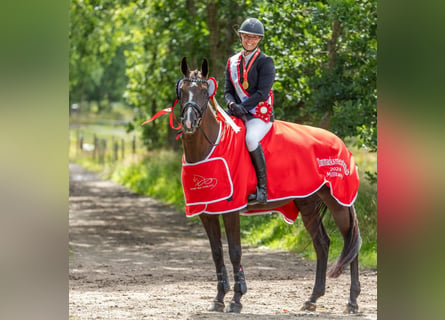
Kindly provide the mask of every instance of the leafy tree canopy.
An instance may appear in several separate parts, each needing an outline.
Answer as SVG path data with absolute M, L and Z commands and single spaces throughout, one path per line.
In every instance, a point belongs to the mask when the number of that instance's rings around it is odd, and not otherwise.
M 220 86 L 217 98 L 222 101 L 224 70 L 228 57 L 241 47 L 233 28 L 249 16 L 260 18 L 267 32 L 260 45 L 265 53 L 273 57 L 277 70 L 277 78 L 274 87 L 276 115 L 278 119 L 325 127 L 342 137 L 358 137 L 358 142 L 373 151 L 377 150 L 376 126 L 377 12 L 377 0 L 351 0 L 301 1 L 287 0 L 268 1 L 200 0 L 140 0 L 136 1 L 86 0 L 73 0 L 71 4 L 70 51 L 70 100 L 122 101 L 135 110 L 134 125 L 137 125 L 158 111 L 170 105 L 175 98 L 175 83 L 180 78 L 179 61 L 185 55 L 192 66 L 197 67 L 205 56 L 210 59 L 210 74 L 218 79 Z M 144 140 L 148 148 L 178 145 L 166 121 L 155 121 L 150 125 L 144 127 Z

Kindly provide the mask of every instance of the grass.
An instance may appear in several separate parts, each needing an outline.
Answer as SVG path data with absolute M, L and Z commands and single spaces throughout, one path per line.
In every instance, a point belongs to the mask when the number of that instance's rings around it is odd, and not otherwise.
M 179 210 L 184 210 L 184 199 L 180 174 L 181 170 L 181 154 L 170 150 L 156 150 L 145 155 L 141 161 L 136 162 L 125 165 L 120 165 L 107 175 L 107 177 L 128 187 L 137 193 L 149 195 L 172 205 Z

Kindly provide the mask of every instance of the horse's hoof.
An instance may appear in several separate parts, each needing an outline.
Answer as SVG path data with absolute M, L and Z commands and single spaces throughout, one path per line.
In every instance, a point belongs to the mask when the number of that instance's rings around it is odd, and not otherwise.
M 301 311 L 316 311 L 316 304 L 310 301 L 306 301 L 301 309 Z
M 349 303 L 346 306 L 346 307 L 344 311 L 345 314 L 356 314 L 358 313 L 358 309 L 359 309 L 357 304 L 353 304 Z
M 226 308 L 225 312 L 228 313 L 240 313 L 242 309 L 242 304 L 240 303 L 231 302 L 231 304 Z
M 222 302 L 217 301 L 213 301 L 213 303 L 208 307 L 208 311 L 217 312 L 223 312 L 225 307 L 225 304 Z

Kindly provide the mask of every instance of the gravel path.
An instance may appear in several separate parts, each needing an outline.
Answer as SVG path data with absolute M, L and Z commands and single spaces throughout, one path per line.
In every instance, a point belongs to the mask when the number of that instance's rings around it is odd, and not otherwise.
M 243 309 L 241 314 L 209 313 L 206 309 L 216 294 L 216 277 L 207 238 L 201 225 L 191 224 L 184 214 L 160 202 L 144 196 L 137 195 L 113 182 L 100 180 L 98 176 L 74 164 L 70 164 L 69 229 L 70 258 L 69 263 L 69 308 L 70 320 L 87 319 L 252 319 L 377 319 L 377 272 L 373 270 L 361 270 L 360 279 L 363 291 L 359 297 L 360 314 L 351 316 L 342 313 L 349 294 L 349 269 L 337 279 L 327 279 L 326 295 L 318 300 L 319 309 L 315 313 L 298 311 L 310 294 L 314 280 L 315 262 L 302 259 L 292 252 L 269 250 L 243 246 L 243 262 L 249 291 L 242 299 Z M 225 241 L 224 243 L 225 255 L 229 278 L 233 279 Z M 230 302 L 232 291 L 226 295 L 226 305 Z

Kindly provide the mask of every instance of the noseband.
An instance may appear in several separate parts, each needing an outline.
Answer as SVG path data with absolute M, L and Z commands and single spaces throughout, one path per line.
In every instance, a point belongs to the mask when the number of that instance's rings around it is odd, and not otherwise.
M 180 105 L 182 106 L 181 119 L 181 123 L 184 118 L 186 111 L 187 110 L 190 108 L 196 113 L 197 117 L 197 127 L 200 127 L 201 121 L 204 113 L 206 109 L 207 103 L 206 104 L 201 110 L 201 108 L 196 102 L 192 101 L 187 101 L 184 106 Z

